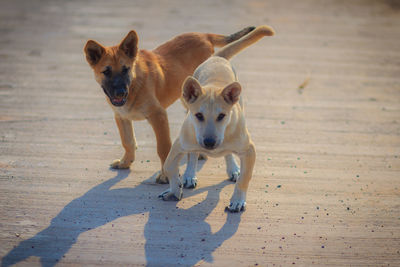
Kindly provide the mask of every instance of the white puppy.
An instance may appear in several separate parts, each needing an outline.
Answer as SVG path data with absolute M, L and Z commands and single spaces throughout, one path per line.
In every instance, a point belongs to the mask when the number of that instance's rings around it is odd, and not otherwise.
M 240 39 L 226 46 L 199 66 L 195 71 L 193 76 L 187 77 L 183 85 L 183 99 L 189 111 L 182 126 L 179 137 L 175 140 L 164 165 L 164 172 L 170 180 L 170 188 L 159 196 L 164 200 L 180 200 L 182 196 L 182 182 L 179 178 L 179 163 L 183 156 L 189 153 L 188 167 L 184 175 L 184 181 L 185 187 L 195 187 L 197 183 L 195 172 L 199 153 L 214 157 L 225 156 L 228 174 L 231 180 L 237 181 L 230 204 L 227 208 L 232 212 L 244 210 L 246 203 L 246 194 L 249 182 L 251 178 L 256 155 L 255 148 L 245 124 L 245 118 L 243 112 L 243 104 L 240 97 L 241 87 L 237 80 L 236 74 L 228 60 L 240 51 L 265 36 L 275 35 L 273 29 L 267 26 L 260 26 Z M 240 159 L 240 170 L 237 165 L 232 154 L 236 154 Z

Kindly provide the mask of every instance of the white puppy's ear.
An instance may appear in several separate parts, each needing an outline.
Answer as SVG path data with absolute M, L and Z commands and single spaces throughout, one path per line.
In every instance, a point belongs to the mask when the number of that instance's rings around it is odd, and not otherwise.
M 190 76 L 188 76 L 184 82 L 182 92 L 183 90 L 183 97 L 186 102 L 190 104 L 195 102 L 199 96 L 203 93 L 202 90 L 201 86 L 198 81 L 194 77 Z
M 239 98 L 241 91 L 241 85 L 237 82 L 233 82 L 227 86 L 222 90 L 221 95 L 228 104 L 232 105 L 236 103 L 239 99 Z

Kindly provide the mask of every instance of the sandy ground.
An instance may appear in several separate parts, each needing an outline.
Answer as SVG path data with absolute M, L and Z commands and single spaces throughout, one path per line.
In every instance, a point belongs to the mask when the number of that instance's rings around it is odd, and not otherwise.
M 400 5 L 398 1 L 264 1 L 260 0 L 242 1 L 25 1 L 17 0 L 0 2 L 0 259 L 3 267 L 15 264 L 19 266 L 137 266 L 258 266 L 318 265 L 347 266 L 400 266 Z M 130 171 L 113 171 L 108 168 L 109 163 L 123 154 L 112 113 L 81 51 L 87 39 L 95 39 L 107 45 L 117 44 L 131 28 L 139 33 L 141 49 L 151 49 L 180 33 L 194 31 L 230 34 L 246 26 L 268 24 L 276 28 L 277 36 L 265 38 L 236 57 L 233 61 L 244 89 L 247 123 L 257 148 L 257 162 L 248 193 L 247 210 L 241 214 L 228 214 L 224 212 L 234 187 L 226 178 L 223 159 L 209 160 L 200 172 L 198 189 L 185 191 L 181 202 L 162 202 L 157 197 L 168 185 L 154 185 L 149 178 L 159 167 L 154 134 L 145 121 L 134 123 L 139 147 L 136 161 Z M 168 109 L 172 135 L 175 139 L 184 116 L 184 110 L 178 101 Z M 309 83 L 303 88 L 298 87 L 309 78 Z

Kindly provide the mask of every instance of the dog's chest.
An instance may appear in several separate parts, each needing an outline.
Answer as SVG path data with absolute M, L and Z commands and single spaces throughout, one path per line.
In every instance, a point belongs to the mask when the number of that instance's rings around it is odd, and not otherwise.
M 234 153 L 236 154 L 237 152 L 234 145 L 228 144 L 224 144 L 221 146 L 217 148 L 212 150 L 208 150 L 203 148 L 198 144 L 187 144 L 181 143 L 182 149 L 186 152 L 194 152 L 207 155 L 208 156 L 213 158 L 222 157 L 228 154 Z
M 122 107 L 116 108 L 113 110 L 117 113 L 123 118 L 131 120 L 144 120 L 145 118 L 144 114 L 141 111 L 141 110 L 134 108 L 136 107 L 123 106 Z

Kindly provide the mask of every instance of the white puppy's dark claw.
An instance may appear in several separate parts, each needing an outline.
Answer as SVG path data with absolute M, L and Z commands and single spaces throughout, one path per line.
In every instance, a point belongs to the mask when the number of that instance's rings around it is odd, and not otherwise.
M 239 176 L 240 176 L 240 172 L 235 172 L 234 174 L 233 172 L 229 179 L 230 181 L 235 182 L 236 182 Z
M 192 189 L 196 187 L 197 185 L 197 179 L 196 177 L 192 177 L 190 178 L 184 177 L 183 185 L 185 188 Z
M 188 189 L 193 189 L 197 186 L 197 182 L 190 183 L 186 182 L 185 184 L 184 182 L 184 187 Z
M 237 213 L 243 211 L 245 211 L 245 203 L 241 204 L 242 203 L 230 203 L 230 205 L 226 207 L 225 206 L 225 211 L 228 211 L 232 213 Z

